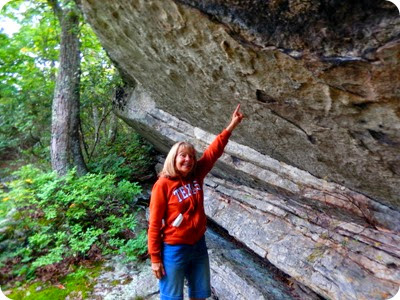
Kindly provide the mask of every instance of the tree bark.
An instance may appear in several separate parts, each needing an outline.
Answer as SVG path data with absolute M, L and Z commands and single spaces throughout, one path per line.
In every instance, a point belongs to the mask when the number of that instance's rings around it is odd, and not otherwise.
M 94 137 L 93 144 L 94 146 L 97 145 L 98 139 L 99 139 L 100 123 L 99 113 L 98 108 L 96 105 L 92 104 L 93 126 L 94 124 Z M 92 153 L 94 151 L 93 149 Z M 94 150 L 94 147 L 93 148 Z
M 78 174 L 85 174 L 87 169 L 83 159 L 80 145 L 79 132 L 79 124 L 80 120 L 79 113 L 80 60 L 79 25 L 79 16 L 76 10 L 72 8 L 68 8 L 62 9 L 56 0 L 49 0 L 48 2 L 53 8 L 61 24 L 61 35 L 60 48 L 59 67 L 52 107 L 52 124 L 51 147 L 50 146 L 52 168 L 61 176 L 66 174 L 69 166 L 69 159 L 73 158 L 73 163 L 77 168 Z
M 85 175 L 88 171 L 83 157 L 81 145 L 80 130 L 80 106 L 79 85 L 78 81 L 78 96 L 72 99 L 71 108 L 71 116 L 70 129 L 71 151 L 74 166 L 76 166 L 78 175 Z
M 93 118 L 94 132 L 96 133 L 99 127 L 99 123 L 100 123 L 99 119 L 99 115 L 97 106 L 92 104 L 92 114 Z
M 109 144 L 114 143 L 115 140 L 117 135 L 118 123 L 118 119 L 116 115 L 112 112 L 111 113 L 110 124 L 108 134 L 108 142 L 111 143 Z

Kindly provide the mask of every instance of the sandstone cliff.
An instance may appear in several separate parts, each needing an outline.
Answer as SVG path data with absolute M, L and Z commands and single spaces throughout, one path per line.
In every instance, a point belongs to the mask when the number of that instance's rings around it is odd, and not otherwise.
M 122 0 L 104 1 L 82 0 L 82 10 L 127 83 L 125 90 L 119 93 L 115 108 L 118 114 L 149 140 L 161 151 L 166 152 L 176 140 L 190 140 L 200 152 L 226 124 L 236 103 L 240 101 L 247 118 L 233 135 L 225 153 L 207 182 L 207 214 L 238 240 L 288 274 L 324 297 L 335 299 L 387 299 L 396 292 L 400 284 L 400 89 L 400 19 L 396 6 L 386 1 L 287 0 L 220 1 Z

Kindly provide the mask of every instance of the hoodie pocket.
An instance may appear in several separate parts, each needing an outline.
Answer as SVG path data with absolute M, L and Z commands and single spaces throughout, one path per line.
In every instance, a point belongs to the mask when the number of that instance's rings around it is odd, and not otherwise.
M 174 220 L 172 223 L 172 226 L 175 227 L 179 227 L 181 224 L 183 220 L 183 215 L 180 213 Z

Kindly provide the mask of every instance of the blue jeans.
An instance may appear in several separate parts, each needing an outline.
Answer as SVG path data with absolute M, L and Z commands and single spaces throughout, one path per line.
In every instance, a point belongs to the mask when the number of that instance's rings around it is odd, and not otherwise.
M 206 298 L 211 296 L 210 281 L 210 271 L 208 254 L 204 236 L 195 244 L 191 245 L 182 244 L 176 245 L 163 244 L 162 258 L 166 275 L 160 279 L 159 283 L 160 289 L 160 296 L 161 300 L 177 300 L 183 299 L 184 278 L 188 280 L 189 294 L 189 298 Z

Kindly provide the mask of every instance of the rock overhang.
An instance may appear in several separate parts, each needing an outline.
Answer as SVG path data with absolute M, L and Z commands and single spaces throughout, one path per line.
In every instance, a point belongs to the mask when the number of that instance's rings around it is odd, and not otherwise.
M 240 101 L 247 118 L 234 137 L 238 142 L 323 178 L 348 186 L 394 208 L 399 208 L 400 180 L 400 91 L 399 59 L 400 53 L 400 21 L 392 4 L 377 0 L 374 4 L 361 1 L 346 5 L 333 1 L 306 1 L 303 8 L 294 12 L 292 23 L 297 25 L 302 20 L 319 30 L 323 29 L 333 31 L 335 22 L 342 20 L 337 28 L 349 23 L 344 40 L 332 38 L 311 47 L 307 41 L 313 38 L 311 33 L 299 31 L 297 41 L 303 41 L 295 47 L 294 36 L 279 35 L 279 22 L 299 1 L 181 1 L 201 9 L 193 8 L 174 1 L 135 1 L 129 4 L 123 1 L 109 1 L 105 2 L 83 1 L 83 10 L 113 61 L 117 63 L 127 83 L 139 82 L 154 99 L 158 107 L 193 125 L 215 133 L 225 126 L 231 110 Z M 257 28 L 266 17 L 277 30 L 268 35 Z M 251 21 L 251 14 L 239 14 L 238 10 L 254 12 L 254 7 L 258 7 L 255 21 Z M 234 18 L 235 13 L 241 16 L 241 23 Z M 275 42 L 279 39 L 285 44 L 283 48 Z M 373 42 L 367 33 L 374 33 Z M 337 4 L 338 12 L 331 10 Z M 209 16 L 216 11 L 214 19 Z M 321 50 L 330 50 L 325 55 Z M 316 8 L 320 15 L 315 16 Z
M 359 264 L 369 261 L 381 250 L 384 260 L 366 264 L 366 268 L 379 268 L 381 274 L 390 274 L 391 279 L 382 283 L 383 277 L 370 279 L 388 291 L 398 275 L 391 266 L 397 266 L 398 248 L 392 244 L 394 232 L 399 232 L 400 158 L 400 38 L 400 19 L 394 6 L 386 1 L 249 1 L 100 1 L 82 1 L 83 12 L 128 85 L 115 108 L 118 114 L 150 140 L 163 153 L 177 140 L 191 140 L 200 152 L 228 122 L 231 112 L 239 100 L 247 117 L 232 137 L 228 152 L 217 165 L 216 174 L 232 183 L 214 180 L 216 198 L 239 197 L 225 192 L 222 186 L 246 186 L 286 197 L 292 201 L 301 200 L 315 219 L 305 221 L 309 226 L 331 212 L 331 224 L 342 223 L 339 233 L 334 230 L 336 242 L 324 246 L 325 251 L 343 246 Z M 313 264 L 321 251 L 314 239 L 325 240 L 326 230 L 331 238 L 331 229 L 319 223 L 320 229 L 311 234 L 309 258 Z M 232 207 L 221 203 L 218 209 L 214 207 L 208 214 L 223 226 L 230 226 L 224 215 L 224 208 L 240 213 Z M 369 235 L 356 236 L 355 240 L 365 246 L 367 258 L 346 240 L 348 233 L 364 232 L 367 227 Z M 239 229 L 232 235 L 252 247 Z M 265 196 L 254 212 L 262 211 L 270 196 Z M 280 268 L 292 275 L 298 272 L 281 263 Z M 318 291 L 327 296 L 339 295 L 337 290 Z M 269 258 L 279 266 L 279 253 Z M 270 213 L 279 213 L 279 209 L 269 206 Z M 247 197 L 257 198 L 258 192 L 251 192 Z M 309 263 L 302 258 L 296 255 L 299 263 Z M 288 211 L 296 210 L 294 203 Z M 266 19 L 269 23 L 261 30 Z M 254 209 L 254 200 L 249 207 Z M 263 245 L 272 248 L 278 245 Z

